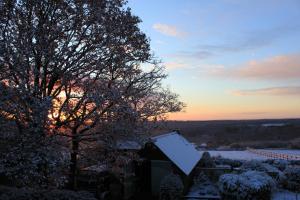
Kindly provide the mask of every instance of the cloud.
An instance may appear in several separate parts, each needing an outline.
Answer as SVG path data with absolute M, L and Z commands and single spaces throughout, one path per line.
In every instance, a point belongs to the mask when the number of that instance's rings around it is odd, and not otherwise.
M 267 46 L 271 44 L 278 39 L 293 34 L 298 34 L 300 31 L 300 24 L 293 24 L 291 25 L 286 25 L 263 30 L 259 30 L 247 32 L 240 36 L 231 36 L 227 41 L 223 43 L 207 44 L 200 44 L 197 46 L 198 50 L 203 51 L 209 51 L 213 54 L 224 53 L 231 53 L 245 51 L 252 50 Z
M 237 78 L 252 79 L 275 80 L 298 79 L 300 78 L 300 54 L 295 54 L 291 55 L 283 55 L 271 57 L 263 60 L 256 60 L 250 61 L 237 67 L 228 69 L 229 68 L 223 68 L 213 69 L 209 71 L 210 74 L 224 77 Z
M 198 48 L 204 50 L 209 51 L 213 54 L 214 53 L 238 52 L 256 49 L 261 47 L 266 46 L 271 43 L 271 40 L 270 39 L 266 39 L 262 37 L 257 37 L 253 36 L 248 38 L 247 37 L 239 40 L 231 41 L 227 43 L 219 44 L 209 44 L 199 45 Z
M 168 54 L 165 56 L 172 58 L 188 61 L 193 61 L 203 60 L 208 58 L 214 55 L 210 52 L 206 51 L 178 51 L 178 52 L 170 54 Z
M 153 25 L 153 29 L 154 29 L 159 32 L 165 35 L 175 37 L 182 37 L 186 36 L 187 33 L 178 29 L 177 27 L 170 25 L 158 23 L 157 23 Z
M 239 96 L 256 96 L 260 95 L 273 96 L 285 96 L 296 95 L 300 95 L 300 86 L 290 87 L 291 86 L 287 86 L 285 87 L 278 87 L 264 88 L 258 89 L 242 90 L 238 90 L 230 92 L 234 95 Z
M 223 40 L 223 43 L 199 44 L 194 46 L 192 50 L 186 51 L 180 51 L 175 53 L 167 56 L 173 57 L 177 57 L 191 59 L 201 60 L 206 59 L 211 57 L 229 53 L 236 53 L 240 52 L 253 50 L 268 46 L 278 39 L 282 37 L 300 32 L 300 25 L 296 24 L 292 25 L 287 25 L 279 27 L 274 27 L 270 29 L 262 30 L 258 30 L 245 33 L 242 35 L 232 36 Z M 172 36 L 178 35 L 176 27 L 173 27 L 174 31 L 168 31 L 173 34 Z M 168 30 L 172 28 L 164 28 Z

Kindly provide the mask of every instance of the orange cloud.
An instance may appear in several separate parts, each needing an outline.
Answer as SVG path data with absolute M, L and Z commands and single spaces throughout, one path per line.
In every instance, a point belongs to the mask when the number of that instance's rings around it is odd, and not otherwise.
M 232 69 L 224 68 L 220 68 L 216 70 L 210 72 L 211 74 L 221 76 L 240 78 L 257 79 L 269 79 L 267 80 L 274 79 L 295 79 L 300 78 L 300 54 L 296 54 L 294 55 L 286 55 L 276 56 L 262 60 L 257 61 L 255 60 L 244 64 L 239 67 Z
M 178 29 L 177 27 L 170 25 L 158 23 L 157 23 L 153 25 L 153 29 L 154 29 L 159 32 L 165 35 L 175 37 L 182 37 L 186 35 L 187 33 Z
M 244 90 L 237 90 L 232 92 L 232 94 L 239 96 L 259 95 L 273 95 L 278 96 L 295 95 L 300 95 L 300 86 L 298 87 L 280 87 L 264 88 L 260 89 Z

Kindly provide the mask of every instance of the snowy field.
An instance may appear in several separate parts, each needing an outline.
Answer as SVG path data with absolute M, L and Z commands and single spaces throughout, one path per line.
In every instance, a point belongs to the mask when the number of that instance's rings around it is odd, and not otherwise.
M 216 156 L 220 156 L 224 158 L 240 160 L 254 160 L 252 159 L 259 160 L 265 160 L 270 158 L 264 156 L 253 153 L 246 150 L 244 151 L 226 151 L 210 150 L 212 151 L 207 151 L 209 152 L 211 156 L 215 157 Z M 266 151 L 270 151 L 278 153 L 288 154 L 295 155 L 300 155 L 300 150 L 263 150 Z M 202 154 L 205 151 L 200 151 L 201 156 Z

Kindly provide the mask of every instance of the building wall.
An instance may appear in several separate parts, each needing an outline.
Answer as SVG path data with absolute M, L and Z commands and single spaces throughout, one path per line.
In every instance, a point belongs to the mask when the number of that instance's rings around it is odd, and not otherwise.
M 157 196 L 159 195 L 160 188 L 160 184 L 163 178 L 171 173 L 172 173 L 172 166 L 171 162 L 167 161 L 159 160 L 151 160 L 151 191 L 152 195 Z

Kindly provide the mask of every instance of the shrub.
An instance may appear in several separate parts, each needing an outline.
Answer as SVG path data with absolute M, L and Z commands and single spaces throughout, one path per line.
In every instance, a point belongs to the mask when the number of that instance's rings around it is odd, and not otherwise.
M 193 181 L 193 184 L 189 191 L 189 193 L 201 193 L 207 195 L 217 196 L 219 193 L 217 187 L 212 183 L 208 177 L 204 172 L 201 172 L 197 175 L 196 175 Z
M 204 152 L 199 162 L 198 166 L 200 167 L 211 168 L 215 167 L 215 164 L 214 160 L 213 160 L 208 152 Z
M 183 191 L 184 186 L 183 185 L 182 181 L 179 176 L 174 174 L 170 174 L 163 178 L 160 185 L 160 194 L 159 199 L 162 200 L 178 200 L 181 198 Z
M 197 184 L 201 184 L 210 182 L 209 178 L 208 177 L 205 173 L 201 171 L 198 175 L 196 175 L 193 181 L 195 185 L 196 184 L 197 186 Z
M 73 199 L 80 200 L 96 200 L 91 193 L 80 191 L 82 192 L 77 192 L 66 190 L 38 190 L 31 188 L 16 188 L 1 186 L 0 189 L 0 199 L 7 200 L 55 200 L 75 200 Z
M 266 174 L 262 172 L 253 171 L 249 171 L 239 175 L 235 174 L 225 174 L 220 177 L 219 182 L 219 189 L 223 199 L 226 200 L 241 200 L 239 199 L 248 200 L 269 200 L 271 197 L 271 193 L 274 183 L 271 177 Z
M 243 164 L 243 162 L 239 160 L 236 160 L 219 157 L 216 157 L 215 159 L 215 163 L 218 165 L 229 165 L 234 168 L 239 167 Z
M 262 162 L 254 160 L 246 162 L 241 166 L 242 170 L 246 171 L 253 170 L 255 171 L 264 172 L 271 176 L 273 179 L 277 181 L 277 183 L 282 183 L 280 182 L 284 179 L 283 175 L 284 176 L 282 172 L 277 168 L 267 163 Z
M 50 138 L 43 138 L 38 140 L 34 137 L 31 138 L 27 135 L 31 134 L 26 132 L 21 136 L 16 136 L 14 135 L 8 138 L 6 135 L 0 135 L 0 140 L 8 141 L 9 144 L 2 150 L 1 148 L 0 159 L 0 173 L 11 185 L 19 187 L 34 187 L 38 188 L 57 187 L 61 187 L 65 185 L 67 178 L 63 172 L 69 168 L 69 162 L 68 151 L 67 151 L 59 145 L 61 141 L 57 138 L 54 137 Z M 14 143 L 10 142 L 14 139 Z
M 275 160 L 268 160 L 264 162 L 267 163 L 273 166 L 282 171 L 284 171 L 289 164 L 290 166 L 290 161 L 286 160 L 277 159 Z
M 286 178 L 284 184 L 283 184 L 285 188 L 294 191 L 300 191 L 300 167 L 288 167 L 284 172 L 284 174 Z

